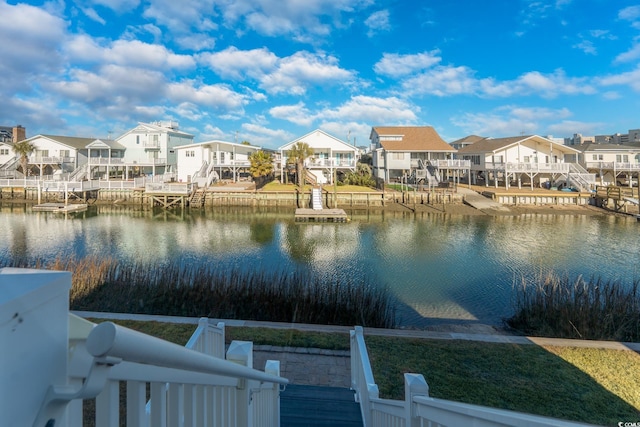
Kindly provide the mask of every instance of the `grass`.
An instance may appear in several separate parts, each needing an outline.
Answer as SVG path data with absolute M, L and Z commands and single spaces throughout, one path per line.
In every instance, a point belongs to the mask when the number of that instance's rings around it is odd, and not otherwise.
M 275 191 L 286 192 L 284 191 L 294 192 L 298 187 L 294 184 L 290 183 L 286 185 L 276 181 L 272 181 L 264 186 L 261 190 L 264 191 Z M 360 192 L 375 192 L 378 191 L 372 188 L 354 185 L 337 185 L 337 192 L 341 193 Z M 334 192 L 334 186 L 331 184 L 327 184 L 323 186 L 324 190 L 330 193 Z M 303 186 L 303 191 L 310 192 L 312 187 L 313 186 L 308 185 Z
M 545 276 L 537 279 L 533 285 L 523 280 L 514 291 L 515 295 L 516 314 L 507 320 L 509 326 L 528 335 L 633 342 L 640 340 L 640 282 L 636 281 L 630 286 L 625 286 L 621 283 L 596 279 L 588 281 L 579 276 L 576 280 L 550 273 Z
M 366 341 L 375 377 L 382 397 L 402 400 L 404 391 L 403 372 L 423 373 L 430 387 L 430 395 L 434 397 L 530 413 L 581 422 L 614 425 L 621 421 L 636 420 L 640 415 L 640 396 L 637 385 L 640 381 L 640 355 L 630 351 L 527 345 L 522 345 L 367 336 Z M 297 331 L 262 328 L 226 327 L 227 342 L 235 339 L 252 341 L 256 344 L 342 349 L 349 349 L 348 334 L 309 333 Z M 120 324 L 184 345 L 195 329 L 196 325 L 178 325 L 153 322 L 116 321 Z

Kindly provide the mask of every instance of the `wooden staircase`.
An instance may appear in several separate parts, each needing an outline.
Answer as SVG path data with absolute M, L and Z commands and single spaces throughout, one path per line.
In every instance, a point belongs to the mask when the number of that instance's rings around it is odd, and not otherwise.
M 281 419 L 280 427 L 325 426 L 342 426 L 349 427 L 363 426 L 362 418 L 359 404 L 355 401 L 354 392 L 348 388 L 300 385 L 288 384 L 280 397 Z
M 206 188 L 196 188 L 196 189 L 191 195 L 189 199 L 189 205 L 190 207 L 199 208 L 203 207 L 205 203 L 206 195 Z

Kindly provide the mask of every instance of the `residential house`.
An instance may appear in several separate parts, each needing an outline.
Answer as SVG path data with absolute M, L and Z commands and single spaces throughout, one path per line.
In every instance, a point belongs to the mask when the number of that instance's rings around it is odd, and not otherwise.
M 485 139 L 485 137 L 474 135 L 470 135 L 465 137 L 464 137 L 450 143 L 451 146 L 457 150 L 459 150 L 463 148 L 481 140 Z
M 116 178 L 125 179 L 130 175 L 131 168 L 127 167 L 124 159 L 125 147 L 119 143 L 115 141 L 107 139 L 95 139 L 85 147 L 87 152 L 87 177 L 92 178 L 103 178 L 108 179 L 112 177 Z
M 637 185 L 638 179 L 640 172 L 640 143 L 635 142 L 623 145 L 619 144 L 594 144 L 596 143 L 585 144 L 577 147 L 581 152 L 579 155 L 579 163 L 588 171 L 596 174 L 598 182 L 602 185 Z
M 280 180 L 284 181 L 284 175 L 287 163 L 287 153 L 297 142 L 303 142 L 309 145 L 313 151 L 313 155 L 305 161 L 305 166 L 310 175 L 306 177 L 320 184 L 329 183 L 333 183 L 334 176 L 355 170 L 357 160 L 359 157 L 359 149 L 356 147 L 333 136 L 321 130 L 317 129 L 278 148 L 283 167 L 280 168 Z
M 539 185 L 545 183 L 556 184 L 562 181 L 567 185 L 578 186 L 585 189 L 595 182 L 595 176 L 588 174 L 586 170 L 578 165 L 579 150 L 537 135 L 522 136 L 499 138 L 486 138 L 459 150 L 456 157 L 471 161 L 471 182 L 475 185 L 480 178 L 487 186 L 491 180 L 498 187 L 498 181 L 502 180 L 507 189 L 514 179 L 520 187 L 524 177 L 533 189 L 534 182 Z
M 249 158 L 251 154 L 261 149 L 260 147 L 217 140 L 207 141 L 174 147 L 177 154 L 177 179 L 182 182 L 190 182 L 199 179 L 199 183 L 206 186 L 217 179 L 228 179 L 236 182 L 241 178 L 248 177 L 250 164 Z M 202 177 L 207 182 L 201 181 Z
M 134 175 L 140 174 L 153 175 L 176 171 L 177 167 L 177 156 L 175 148 L 192 143 L 194 136 L 190 134 L 180 131 L 176 122 L 168 121 L 169 122 L 140 123 L 134 128 L 115 139 L 125 150 L 123 159 L 126 168 L 132 168 Z
M 73 172 L 77 167 L 87 164 L 87 145 L 94 141 L 94 138 L 72 137 L 66 136 L 44 135 L 37 135 L 25 140 L 32 144 L 35 148 L 28 161 L 29 165 L 30 175 L 50 175 Z
M 382 179 L 386 182 L 394 181 L 413 174 L 418 170 L 425 171 L 429 168 L 435 167 L 438 160 L 444 161 L 451 160 L 456 150 L 441 138 L 432 126 L 400 127 L 380 126 L 382 127 L 373 127 L 370 136 L 371 144 L 373 149 L 372 156 L 374 176 Z M 433 169 L 427 176 L 436 176 Z

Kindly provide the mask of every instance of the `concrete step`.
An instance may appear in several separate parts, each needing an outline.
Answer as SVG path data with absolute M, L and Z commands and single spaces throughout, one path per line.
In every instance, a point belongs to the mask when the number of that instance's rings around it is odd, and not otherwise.
M 281 427 L 312 426 L 363 426 L 359 404 L 355 402 L 353 391 L 347 388 L 300 385 L 289 384 L 281 395 L 280 403 L 281 409 Z

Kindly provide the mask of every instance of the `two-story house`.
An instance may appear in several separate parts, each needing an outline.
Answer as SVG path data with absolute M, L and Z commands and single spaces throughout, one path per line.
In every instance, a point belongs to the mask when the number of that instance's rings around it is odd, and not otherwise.
M 373 172 L 375 177 L 383 179 L 387 182 L 399 180 L 404 177 L 412 175 L 419 171 L 426 173 L 428 177 L 434 176 L 438 161 L 444 161 L 451 160 L 456 150 L 441 138 L 434 128 L 430 126 L 380 126 L 372 128 L 370 136 L 372 151 Z
M 469 160 L 471 164 L 471 183 L 476 184 L 480 178 L 488 186 L 491 180 L 497 188 L 499 181 L 502 181 L 507 189 L 514 182 L 521 187 L 523 180 L 527 181 L 531 187 L 549 182 L 551 184 L 562 181 L 568 185 L 576 186 L 585 189 L 595 182 L 595 176 L 589 173 L 578 164 L 579 149 L 574 148 L 537 135 L 520 136 L 499 138 L 485 138 L 458 150 L 457 157 L 461 159 Z
M 329 183 L 333 183 L 334 177 L 339 174 L 355 170 L 356 164 L 359 157 L 359 149 L 352 145 L 321 130 L 317 129 L 278 148 L 279 156 L 281 160 L 280 177 L 282 183 L 287 163 L 287 153 L 296 143 L 301 142 L 307 143 L 313 151 L 313 155 L 305 161 L 305 167 L 309 173 L 315 177 L 316 182 L 320 184 Z
M 213 140 L 174 147 L 177 154 L 177 176 L 179 181 L 184 182 L 198 181 L 199 185 L 205 186 L 218 179 L 227 179 L 236 182 L 242 177 L 248 176 L 250 164 L 249 156 L 262 148 L 255 146 L 228 142 L 217 140 Z
M 177 167 L 177 154 L 175 148 L 192 143 L 194 136 L 185 132 L 180 131 L 177 122 L 169 121 L 165 122 L 142 123 L 115 139 L 125 150 L 123 160 L 126 168 L 132 168 L 135 174 L 155 175 L 170 172 L 174 172 Z
M 623 145 L 619 144 L 601 144 L 589 143 L 575 147 L 580 150 L 579 159 L 580 164 L 589 171 L 596 174 L 598 182 L 602 185 L 637 185 L 640 172 L 640 143 L 631 143 Z

